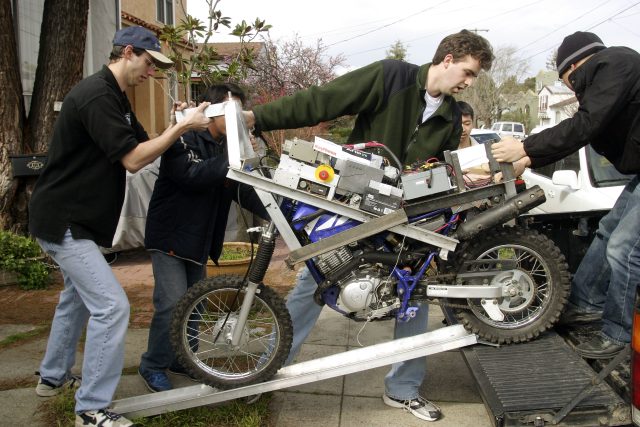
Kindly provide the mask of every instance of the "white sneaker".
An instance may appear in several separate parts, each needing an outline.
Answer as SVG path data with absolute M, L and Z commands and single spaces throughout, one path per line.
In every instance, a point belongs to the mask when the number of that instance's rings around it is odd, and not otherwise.
M 402 408 L 406 410 L 416 417 L 426 421 L 434 421 L 440 418 L 441 414 L 440 408 L 431 402 L 419 396 L 417 398 L 410 400 L 404 400 L 392 398 L 386 395 L 386 392 L 383 396 L 383 400 L 386 405 L 396 408 Z
M 96 411 L 87 411 L 76 415 L 75 424 L 76 427 L 90 426 L 111 427 L 124 427 L 133 426 L 132 422 L 118 414 L 103 409 Z
M 41 378 L 39 380 L 37 385 L 35 389 L 36 394 L 41 397 L 51 397 L 57 395 L 65 388 L 79 388 L 81 383 L 80 377 L 73 376 L 62 384 L 57 386 L 50 382 Z

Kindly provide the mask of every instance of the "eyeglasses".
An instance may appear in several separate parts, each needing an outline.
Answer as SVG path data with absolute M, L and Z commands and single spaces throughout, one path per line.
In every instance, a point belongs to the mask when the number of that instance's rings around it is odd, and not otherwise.
M 145 61 L 148 67 L 155 70 L 156 68 L 156 64 L 150 59 L 146 56 L 143 56 L 143 58 Z

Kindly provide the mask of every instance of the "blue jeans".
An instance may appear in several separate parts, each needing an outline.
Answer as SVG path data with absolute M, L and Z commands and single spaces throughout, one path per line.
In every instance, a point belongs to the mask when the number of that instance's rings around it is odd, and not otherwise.
M 173 310 L 177 302 L 187 291 L 191 286 L 205 277 L 205 266 L 156 251 L 150 251 L 155 284 L 153 293 L 154 313 L 150 327 L 147 351 L 141 357 L 140 370 L 157 371 L 162 371 L 172 366 L 174 362 L 175 355 L 170 342 L 170 327 Z
M 75 409 L 77 413 L 105 408 L 110 405 L 121 375 L 124 361 L 124 344 L 129 318 L 129 303 L 126 295 L 98 247 L 93 241 L 81 239 L 75 240 L 68 229 L 62 242 L 58 244 L 38 239 L 40 245 L 59 265 L 64 278 L 64 289 L 61 293 L 55 312 L 45 355 L 40 367 L 40 376 L 55 385 L 63 384 L 70 375 L 70 371 L 74 364 L 77 345 L 84 326 L 87 325 L 82 372 L 82 383 L 76 394 L 76 404 Z
M 291 350 L 285 364 L 291 364 L 321 314 L 322 307 L 315 303 L 313 296 L 318 286 L 307 268 L 303 267 L 298 274 L 296 285 L 288 296 L 286 304 L 290 314 L 293 326 L 293 337 Z M 426 356 L 393 364 L 391 369 L 385 378 L 385 391 L 389 397 L 405 400 L 416 398 L 419 393 L 419 389 L 426 373 Z M 407 322 L 395 322 L 394 338 L 402 338 L 412 336 L 426 332 L 428 317 L 428 305 L 420 306 L 416 314 L 416 317 Z
M 603 317 L 602 334 L 616 344 L 630 343 L 636 288 L 640 281 L 640 194 L 640 175 L 633 178 L 624 189 L 610 212 L 601 219 L 594 239 L 573 278 L 570 300 L 579 309 L 585 311 L 602 311 Z

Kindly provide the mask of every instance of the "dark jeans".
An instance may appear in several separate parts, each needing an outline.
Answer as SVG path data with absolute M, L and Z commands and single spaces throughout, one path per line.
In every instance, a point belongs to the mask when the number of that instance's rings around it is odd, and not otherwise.
M 155 283 L 153 298 L 155 312 L 153 316 L 149 333 L 148 349 L 142 356 L 140 366 L 142 370 L 160 371 L 170 367 L 174 361 L 175 355 L 170 343 L 170 325 L 174 307 L 179 300 L 191 286 L 205 277 L 205 266 L 155 251 L 150 251 Z
M 602 333 L 609 339 L 618 344 L 630 343 L 636 288 L 640 282 L 640 188 L 639 184 L 640 176 L 636 176 L 627 184 L 610 212 L 600 221 L 598 230 L 594 239 L 573 278 L 570 301 L 583 311 L 603 311 Z

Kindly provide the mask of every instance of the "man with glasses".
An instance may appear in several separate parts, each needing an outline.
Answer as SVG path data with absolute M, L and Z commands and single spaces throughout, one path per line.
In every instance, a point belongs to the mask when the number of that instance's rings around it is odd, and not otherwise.
M 41 364 L 36 393 L 43 397 L 57 395 L 64 386 L 70 386 L 76 381 L 71 374 L 78 342 L 83 329 L 87 325 L 82 372 L 82 382 L 76 393 L 76 426 L 130 426 L 132 422 L 107 410 L 119 381 L 124 361 L 124 341 L 129 319 L 129 305 L 127 297 L 98 247 L 111 247 L 124 198 L 126 171 L 136 172 L 159 156 L 185 132 L 192 130 L 206 130 L 210 121 L 202 112 L 210 103 L 203 103 L 180 123 L 171 125 L 158 137 L 151 140 L 137 119 L 125 94 L 125 90 L 136 86 L 153 76 L 156 67 L 166 69 L 173 63 L 160 52 L 160 43 L 152 32 L 141 27 L 128 27 L 116 32 L 109 64 L 77 84 L 66 96 L 55 125 L 48 153 L 48 163 L 38 180 L 31 199 L 29 229 L 41 246 L 59 265 L 64 278 L 64 287 L 54 316 L 45 356 Z

